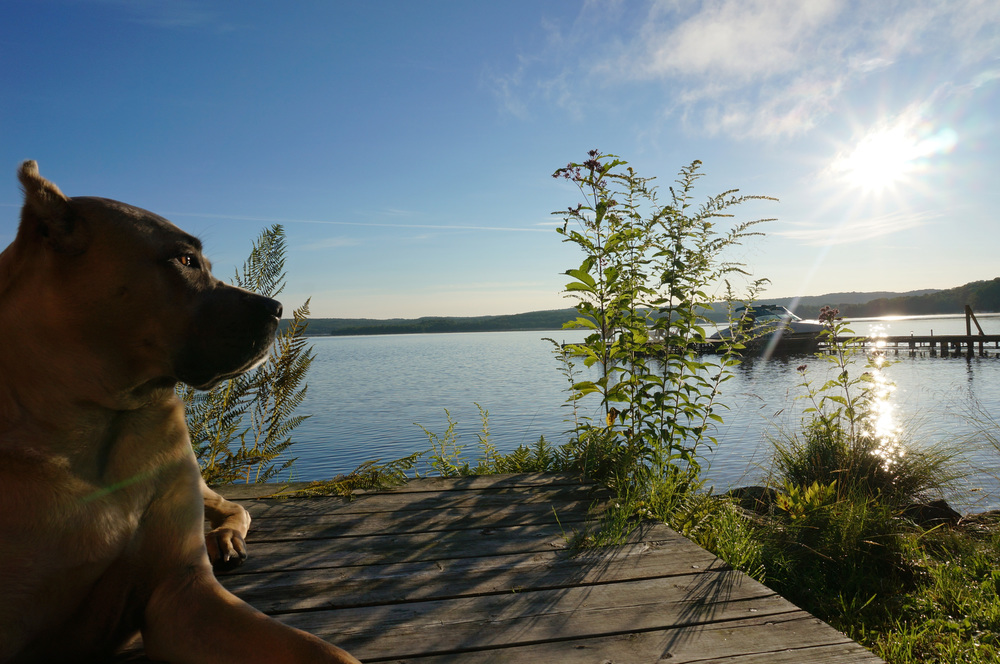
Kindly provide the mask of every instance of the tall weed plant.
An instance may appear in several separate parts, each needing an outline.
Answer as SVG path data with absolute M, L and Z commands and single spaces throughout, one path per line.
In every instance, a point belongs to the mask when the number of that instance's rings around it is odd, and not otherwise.
M 210 484 L 266 482 L 289 468 L 295 460 L 286 454 L 293 441 L 289 434 L 309 416 L 294 413 L 306 396 L 305 376 L 313 360 L 313 353 L 304 336 L 309 310 L 308 300 L 295 310 L 289 323 L 275 338 L 267 361 L 254 370 L 227 381 L 208 391 L 200 392 L 188 386 L 179 389 L 185 404 L 190 437 L 205 479 Z M 234 285 L 274 298 L 284 289 L 286 248 L 284 231 L 282 225 L 274 225 L 262 231 L 253 244 L 250 255 L 234 276 Z
M 578 318 L 566 326 L 588 331 L 584 342 L 567 345 L 567 357 L 581 361 L 595 377 L 572 383 L 570 401 L 576 406 L 591 395 L 599 399 L 603 415 L 598 422 L 579 417 L 574 407 L 574 444 L 611 474 L 600 479 L 641 502 L 662 493 L 674 500 L 676 493 L 665 486 L 681 487 L 681 492 L 697 487 L 704 454 L 717 443 L 711 428 L 722 421 L 717 400 L 721 385 L 730 378 L 741 347 L 734 340 L 712 359 L 698 353 L 698 345 L 707 342 L 705 310 L 715 299 L 709 290 L 725 281 L 733 274 L 747 275 L 742 264 L 727 260 L 727 252 L 750 236 L 761 235 L 755 229 L 764 219 L 722 226 L 737 205 L 770 197 L 740 195 L 736 189 L 711 197 L 699 207 L 692 201 L 702 162 L 696 161 L 682 169 L 664 204 L 650 178 L 640 177 L 622 158 L 593 150 L 582 163 L 571 163 L 552 174 L 575 184 L 584 201 L 559 213 L 565 222 L 558 230 L 565 242 L 577 245 L 584 257 L 579 266 L 567 271 L 566 295 L 574 300 Z M 764 280 L 757 280 L 750 288 L 757 289 Z

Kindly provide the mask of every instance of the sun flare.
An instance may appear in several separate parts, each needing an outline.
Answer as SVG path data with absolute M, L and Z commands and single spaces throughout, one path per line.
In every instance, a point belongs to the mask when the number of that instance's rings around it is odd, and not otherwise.
M 838 158 L 834 167 L 851 185 L 872 193 L 877 193 L 893 187 L 904 179 L 914 168 L 918 153 L 916 144 L 900 126 L 892 128 L 876 130 L 863 137 L 851 151 Z
M 956 145 L 957 135 L 950 127 L 932 128 L 932 124 L 916 114 L 905 114 L 893 121 L 871 128 L 851 145 L 841 150 L 834 160 L 830 169 L 835 176 L 847 185 L 870 194 L 878 195 L 896 188 L 929 169 L 932 158 L 950 152 Z

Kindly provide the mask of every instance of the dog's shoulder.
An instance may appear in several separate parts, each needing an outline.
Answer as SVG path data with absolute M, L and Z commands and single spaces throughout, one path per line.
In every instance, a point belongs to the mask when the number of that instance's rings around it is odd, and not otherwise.
M 100 455 L 82 461 L 69 453 L 55 454 L 36 440 L 23 440 L 21 445 L 0 447 L 0 558 L 5 564 L 0 579 L 18 578 L 22 592 L 9 592 L 0 599 L 0 613 L 12 610 L 18 602 L 26 602 L 43 588 L 58 589 L 55 595 L 70 604 L 91 592 L 110 569 L 123 564 L 134 570 L 144 567 L 150 546 L 159 547 L 200 524 L 199 472 L 184 426 L 183 407 L 171 398 L 118 416 L 107 429 L 87 431 L 88 436 L 101 435 Z M 164 496 L 185 515 L 173 521 L 156 520 L 149 524 L 146 517 L 155 506 L 165 503 Z M 126 595 L 127 576 L 100 582 L 113 595 Z
M 107 513 L 135 525 L 134 520 L 177 474 L 186 475 L 198 472 L 187 432 L 183 404 L 172 394 L 133 410 L 121 412 L 99 423 L 89 423 L 78 430 L 80 454 L 74 454 L 73 442 L 64 440 L 52 445 L 35 429 L 25 426 L 20 440 L 8 440 L 15 432 L 6 432 L 7 444 L 0 444 L 0 525 L 13 523 L 19 514 L 34 515 L 47 514 L 50 521 L 85 522 Z

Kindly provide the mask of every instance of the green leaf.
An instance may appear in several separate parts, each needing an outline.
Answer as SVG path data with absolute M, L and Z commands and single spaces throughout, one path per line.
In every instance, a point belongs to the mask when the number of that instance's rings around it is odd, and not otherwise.
M 577 329 L 583 328 L 590 329 L 598 329 L 597 324 L 590 318 L 579 317 L 564 324 L 564 328 Z
M 565 290 L 572 292 L 581 291 L 593 293 L 596 292 L 593 286 L 588 285 L 584 283 L 576 282 L 571 282 L 566 284 Z
M 572 269 L 566 271 L 566 274 L 591 287 L 596 287 L 596 280 L 586 271 L 582 269 Z

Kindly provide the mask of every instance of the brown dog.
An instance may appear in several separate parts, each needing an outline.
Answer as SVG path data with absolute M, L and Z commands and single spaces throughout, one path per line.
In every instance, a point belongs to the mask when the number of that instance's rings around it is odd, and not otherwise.
M 28 161 L 18 171 L 25 195 L 17 238 L 0 256 L 0 663 L 100 661 L 140 631 L 148 657 L 166 662 L 215 664 L 357 662 L 353 657 L 317 638 L 266 617 L 224 590 L 214 578 L 203 532 L 203 516 L 208 513 L 218 558 L 241 556 L 248 519 L 242 509 L 223 500 L 203 484 L 187 433 L 182 405 L 173 392 L 178 381 L 205 388 L 247 370 L 267 354 L 281 311 L 280 303 L 218 282 L 212 275 L 197 240 L 153 213 L 114 201 L 97 198 L 67 198 Z

